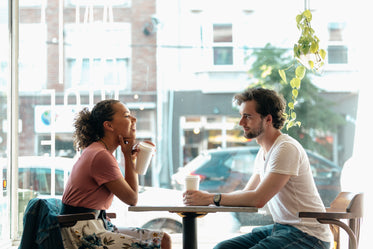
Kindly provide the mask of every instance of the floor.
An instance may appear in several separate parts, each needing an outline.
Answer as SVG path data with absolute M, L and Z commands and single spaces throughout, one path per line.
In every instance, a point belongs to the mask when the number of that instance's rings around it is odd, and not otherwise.
M 198 238 L 198 249 L 211 249 L 220 241 L 236 236 L 241 234 L 227 234 L 223 236 L 221 235 L 217 236 L 213 234 L 209 236 L 208 235 L 200 236 Z M 172 249 L 183 249 L 182 246 L 182 234 L 173 234 L 171 235 L 172 241 Z

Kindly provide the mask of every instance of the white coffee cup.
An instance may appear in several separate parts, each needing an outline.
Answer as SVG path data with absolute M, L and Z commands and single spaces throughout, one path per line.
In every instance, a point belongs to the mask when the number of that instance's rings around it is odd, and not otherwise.
M 188 190 L 198 190 L 199 188 L 199 183 L 200 179 L 198 175 L 187 175 L 185 178 L 185 189 Z
M 150 164 L 151 159 L 154 154 L 155 150 L 155 146 L 152 144 L 144 142 L 140 142 L 138 146 L 139 151 L 138 152 L 136 162 L 136 172 L 141 175 L 145 175 L 148 168 Z

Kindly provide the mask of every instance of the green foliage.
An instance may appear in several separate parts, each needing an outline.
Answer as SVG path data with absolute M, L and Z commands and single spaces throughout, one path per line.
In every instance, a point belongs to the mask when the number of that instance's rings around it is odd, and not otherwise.
M 305 10 L 304 12 L 296 16 L 297 27 L 301 32 L 301 34 L 297 44 L 294 45 L 294 56 L 299 58 L 302 54 L 306 55 L 308 53 L 316 54 L 319 58 L 321 62 L 321 66 L 323 66 L 323 61 L 326 55 L 326 51 L 322 49 L 319 49 L 319 45 L 320 39 L 315 35 L 315 31 L 312 28 L 310 24 L 312 17 L 310 10 Z M 308 61 L 309 65 L 312 70 L 314 67 L 314 61 Z
M 287 129 L 286 133 L 297 139 L 305 148 L 316 151 L 329 158 L 328 150 L 314 140 L 314 133 L 325 134 L 336 131 L 339 125 L 345 124 L 342 116 L 336 113 L 331 110 L 333 104 L 320 96 L 321 90 L 311 83 L 311 79 L 302 65 L 294 66 L 294 59 L 289 50 L 277 48 L 267 44 L 264 48 L 256 50 L 252 55 L 256 59 L 248 73 L 255 81 L 254 85 L 266 88 L 274 89 L 283 95 L 288 104 L 288 111 L 287 113 L 289 126 L 294 127 L 291 129 Z M 293 83 L 287 83 L 287 75 L 294 75 L 294 79 Z M 302 120 L 301 126 L 297 120 Z M 299 91 L 300 85 L 302 90 Z M 288 68 L 284 70 L 281 68 Z
M 312 19 L 312 15 L 309 9 L 304 11 L 304 12 L 296 16 L 297 28 L 302 32 L 298 41 L 294 46 L 293 53 L 294 51 L 294 59 L 296 59 L 303 64 L 296 67 L 294 77 L 290 80 L 291 92 L 292 95 L 291 100 L 288 104 L 288 111 L 286 114 L 286 121 L 285 125 L 287 130 L 294 126 L 301 127 L 301 122 L 297 120 L 297 116 L 295 111 L 295 107 L 297 103 L 297 97 L 298 97 L 302 79 L 304 78 L 307 70 L 306 67 L 312 70 L 320 70 L 324 64 L 324 61 L 326 54 L 325 50 L 319 49 L 319 38 L 315 35 L 315 31 L 311 27 L 310 23 Z M 290 69 L 291 67 L 295 66 L 295 62 L 291 66 L 286 69 L 279 69 L 278 72 L 282 80 L 283 84 L 288 84 L 286 75 L 285 71 Z M 311 57 L 306 54 L 314 54 Z

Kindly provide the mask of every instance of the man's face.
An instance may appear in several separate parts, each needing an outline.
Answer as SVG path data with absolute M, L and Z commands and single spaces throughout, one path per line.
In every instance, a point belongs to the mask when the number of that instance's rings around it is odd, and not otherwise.
M 239 124 L 239 125 L 243 127 L 244 133 L 245 138 L 250 139 L 259 137 L 264 131 L 264 120 L 259 113 L 256 112 L 256 102 L 254 101 L 245 101 L 247 102 L 243 102 L 240 106 L 240 110 L 241 118 Z

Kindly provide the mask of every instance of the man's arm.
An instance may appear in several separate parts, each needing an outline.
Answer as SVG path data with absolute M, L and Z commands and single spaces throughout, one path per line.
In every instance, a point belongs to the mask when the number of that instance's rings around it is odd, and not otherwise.
M 220 205 L 227 206 L 252 206 L 256 207 L 261 208 L 275 195 L 282 189 L 289 180 L 291 176 L 289 175 L 274 173 L 268 173 L 260 183 L 258 183 L 258 176 L 254 176 L 254 178 L 251 178 L 248 184 L 244 190 L 227 193 L 223 193 L 221 198 Z M 213 198 L 214 194 L 200 191 L 186 191 L 184 195 L 184 203 L 187 205 L 206 205 L 213 204 Z M 254 189 L 250 190 L 251 187 L 255 186 L 255 182 L 259 185 Z
M 248 190 L 255 190 L 259 184 L 260 182 L 260 175 L 258 174 L 253 174 L 250 178 L 248 182 L 243 190 L 247 191 Z
M 259 184 L 254 190 L 244 190 L 237 192 L 222 194 L 221 205 L 232 206 L 253 206 L 261 208 L 275 195 L 283 188 L 290 178 L 292 176 L 283 174 L 275 173 L 269 173 Z

